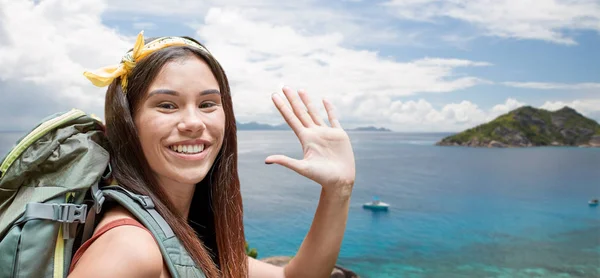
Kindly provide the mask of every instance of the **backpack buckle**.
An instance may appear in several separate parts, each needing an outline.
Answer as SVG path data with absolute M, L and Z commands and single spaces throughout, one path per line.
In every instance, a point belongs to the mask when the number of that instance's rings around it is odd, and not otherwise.
M 87 205 L 85 204 L 78 205 L 74 204 L 52 204 L 55 208 L 56 217 L 56 221 L 63 223 L 73 223 L 78 220 L 80 223 L 85 223 L 87 215 Z
M 75 237 L 76 227 L 76 220 L 80 223 L 85 223 L 87 215 L 87 205 L 85 204 L 78 205 L 74 204 L 53 204 L 56 213 L 55 218 L 57 222 L 61 222 L 63 227 L 63 239 L 67 240 Z
M 144 208 L 149 209 L 153 209 L 154 207 L 154 205 L 152 199 L 148 196 L 143 195 L 139 195 L 137 196 L 139 201 L 142 205 Z

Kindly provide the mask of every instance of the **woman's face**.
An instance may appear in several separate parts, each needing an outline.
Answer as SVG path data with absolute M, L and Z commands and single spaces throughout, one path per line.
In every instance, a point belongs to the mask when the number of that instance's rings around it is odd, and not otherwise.
M 204 179 L 213 164 L 222 145 L 224 133 L 225 117 L 218 83 L 208 65 L 200 59 L 194 56 L 185 58 L 167 63 L 152 82 L 144 98 L 141 102 L 134 120 L 144 154 L 151 168 L 162 186 L 180 185 L 184 184 L 193 185 Z

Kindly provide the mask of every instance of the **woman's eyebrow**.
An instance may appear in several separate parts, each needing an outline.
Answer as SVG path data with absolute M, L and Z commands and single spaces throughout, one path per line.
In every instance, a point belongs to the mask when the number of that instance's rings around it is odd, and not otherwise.
M 179 96 L 179 92 L 173 90 L 167 89 L 155 89 L 149 93 L 148 97 L 151 97 L 155 95 L 163 94 L 175 96 Z M 203 96 L 211 94 L 215 94 L 220 95 L 220 91 L 216 89 L 206 89 L 208 90 L 204 90 L 199 93 L 200 96 Z
M 208 90 L 204 90 L 200 92 L 200 96 L 202 96 L 211 94 L 215 94 L 220 95 L 220 91 L 215 89 L 206 89 Z
M 178 96 L 179 94 L 178 92 L 173 90 L 167 89 L 155 89 L 148 94 L 148 98 L 149 98 L 155 95 L 163 94 L 167 95 Z

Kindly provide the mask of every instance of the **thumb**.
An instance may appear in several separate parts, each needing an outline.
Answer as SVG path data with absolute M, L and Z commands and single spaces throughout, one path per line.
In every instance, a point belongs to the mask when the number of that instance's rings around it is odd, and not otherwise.
M 284 155 L 271 155 L 265 159 L 265 163 L 268 164 L 273 164 L 273 163 L 281 165 L 297 172 L 301 174 L 303 166 L 303 161 L 291 158 Z

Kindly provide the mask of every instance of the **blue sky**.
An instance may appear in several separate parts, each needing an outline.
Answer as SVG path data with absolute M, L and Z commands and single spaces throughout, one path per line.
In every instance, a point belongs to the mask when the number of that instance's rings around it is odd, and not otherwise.
M 275 124 L 282 122 L 268 96 L 285 84 L 297 89 L 305 88 L 313 98 L 328 97 L 338 106 L 344 126 L 377 125 L 400 131 L 457 131 L 489 120 L 524 104 L 552 110 L 568 105 L 589 117 L 600 121 L 600 0 L 447 0 L 325 1 L 301 0 L 287 3 L 271 0 L 242 1 L 238 0 L 215 1 L 161 0 L 133 1 L 99 0 L 70 1 L 64 0 L 45 0 L 39 1 L 13 0 L 0 2 L 0 60 L 0 89 L 5 99 L 0 105 L 2 117 L 9 120 L 0 124 L 0 130 L 15 130 L 34 123 L 46 114 L 77 107 L 102 116 L 104 89 L 94 87 L 81 77 L 81 71 L 117 63 L 124 52 L 133 45 L 134 38 L 143 29 L 146 36 L 185 35 L 195 37 L 205 44 L 223 65 L 232 85 L 236 116 L 241 122 L 257 121 Z M 37 108 L 25 113 L 23 102 Z

